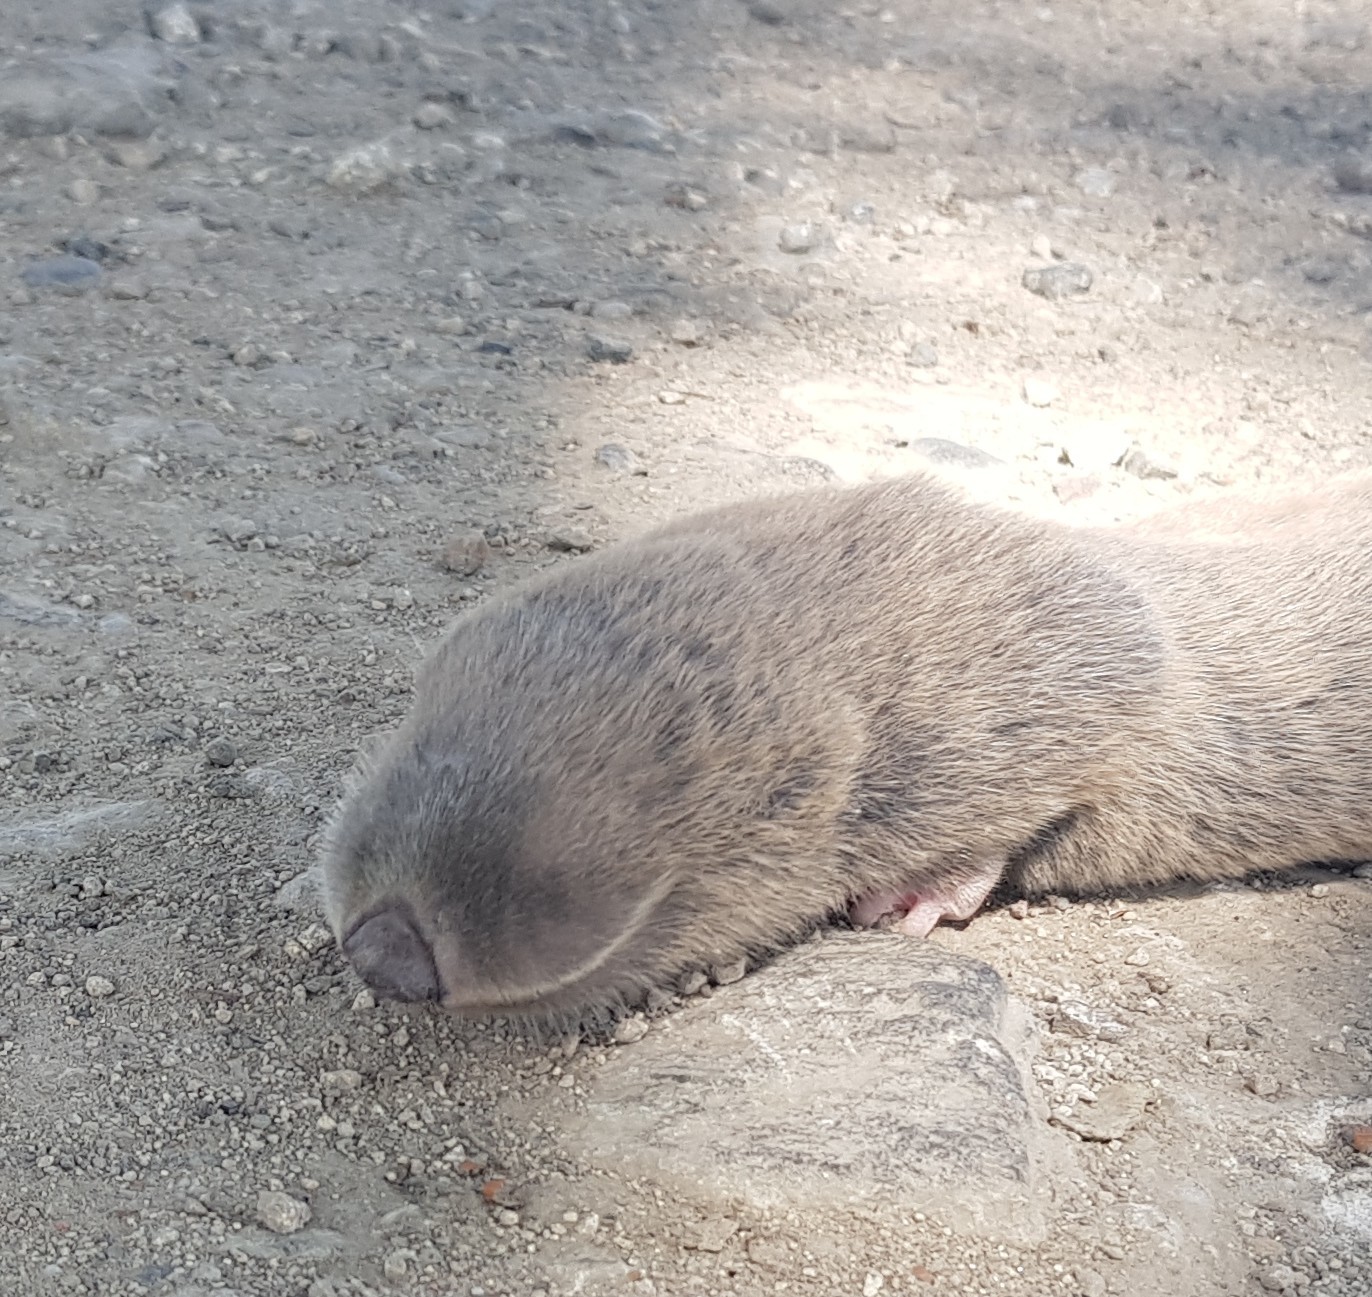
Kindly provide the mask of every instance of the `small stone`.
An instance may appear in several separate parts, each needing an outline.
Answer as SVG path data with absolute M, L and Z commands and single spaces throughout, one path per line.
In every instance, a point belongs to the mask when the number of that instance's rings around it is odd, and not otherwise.
M 1028 901 L 1022 898 L 1015 901 L 1008 907 L 1008 911 L 1011 917 L 1017 920 L 1025 920 L 1029 917 L 1030 909 Z
M 123 275 L 109 279 L 105 289 L 106 296 L 113 300 L 122 300 L 126 301 L 146 299 L 149 293 L 149 286 L 146 281 L 135 275 Z
M 1097 1142 L 1106 1142 L 1123 1138 L 1142 1117 L 1152 1097 L 1151 1087 L 1135 1082 L 1113 1082 L 1102 1087 L 1094 1104 L 1080 1104 L 1073 1113 L 1057 1113 L 1057 1122 L 1086 1140 Z
M 1051 261 L 1053 254 L 1052 244 L 1049 236 L 1041 233 L 1032 238 L 1030 248 L 1031 254 L 1037 259 L 1043 261 Z
M 1037 408 L 1045 408 L 1053 404 L 1058 398 L 1060 394 L 1058 388 L 1049 381 L 1032 376 L 1026 376 L 1023 381 L 1023 396 L 1027 403 Z
M 1108 1286 L 1103 1276 L 1093 1270 L 1078 1269 L 1074 1274 L 1082 1297 L 1106 1297 Z
M 721 986 L 729 985 L 738 982 L 745 976 L 747 969 L 747 959 L 738 959 L 726 965 L 711 968 L 711 977 L 715 984 Z
M 776 27 L 784 25 L 788 20 L 789 16 L 785 6 L 772 0 L 753 0 L 747 6 L 747 12 L 755 20 L 765 25 Z
M 52 288 L 69 292 L 80 292 L 97 284 L 103 273 L 98 263 L 85 257 L 67 255 L 31 262 L 21 273 L 21 279 L 29 288 Z
M 317 922 L 312 924 L 296 935 L 296 940 L 304 951 L 309 954 L 315 954 L 329 946 L 333 940 L 333 935 L 329 928 L 323 924 Z
M 636 1014 L 620 1020 L 616 1025 L 612 1035 L 613 1043 L 621 1045 L 635 1043 L 643 1039 L 649 1031 L 649 1023 L 640 1015 Z
M 1086 266 L 1076 263 L 1062 263 L 1042 267 L 1025 269 L 1022 278 L 1022 285 L 1030 291 L 1049 300 L 1059 300 L 1089 291 L 1094 281 L 1093 272 Z
M 1348 157 L 1335 164 L 1334 178 L 1338 188 L 1348 193 L 1361 194 L 1372 194 L 1372 159 L 1360 157 Z
M 545 542 L 549 549 L 565 552 L 581 552 L 593 549 L 594 541 L 589 532 L 582 528 L 568 527 L 549 532 Z
M 816 229 L 808 223 L 794 223 L 784 226 L 778 235 L 777 244 L 782 252 L 793 255 L 801 255 L 812 251 L 817 241 Z
M 204 750 L 204 755 L 207 762 L 212 765 L 225 768 L 233 766 L 238 759 L 239 754 L 236 744 L 226 736 L 220 735 L 212 739 L 206 746 Z
M 166 145 L 154 139 L 112 139 L 106 146 L 105 155 L 111 163 L 133 172 L 143 173 L 154 169 L 167 159 L 168 153 Z
M 387 1254 L 383 1261 L 383 1272 L 387 1278 L 393 1282 L 403 1280 L 408 1272 L 410 1253 L 404 1249 L 397 1249 Z
M 1112 195 L 1117 183 L 1116 174 L 1105 168 L 1092 167 L 1078 172 L 1074 179 L 1077 186 L 1083 194 L 1092 197 L 1104 198 Z
M 71 182 L 67 187 L 66 191 L 69 198 L 80 205 L 89 205 L 97 201 L 100 195 L 100 187 L 95 181 L 82 177 Z
M 479 531 L 474 530 L 451 537 L 444 545 L 439 557 L 439 564 L 445 570 L 464 577 L 474 575 L 482 569 L 490 557 L 490 546 L 485 536 Z
M 993 467 L 1003 462 L 986 451 L 944 438 L 926 437 L 909 441 L 908 448 L 911 452 L 932 463 L 968 469 L 980 469 Z
M 437 102 L 430 101 L 423 104 L 414 114 L 413 121 L 416 127 L 423 130 L 432 130 L 444 128 L 454 124 L 454 115 L 446 106 Z
M 1322 883 L 1313 885 L 1310 889 L 1310 897 L 1317 899 L 1323 899 L 1329 895 L 1329 887 L 1325 884 Z
M 1178 476 L 1177 469 L 1155 460 L 1140 449 L 1134 448 L 1129 451 L 1121 462 L 1122 467 L 1132 475 L 1144 480 L 1171 480 Z
M 88 996 L 93 999 L 104 999 L 113 995 L 115 991 L 115 985 L 109 978 L 99 975 L 91 975 L 85 979 L 84 988 Z
M 177 2 L 156 11 L 150 17 L 150 26 L 154 37 L 167 43 L 181 45 L 192 45 L 201 42 L 202 35 L 198 22 L 186 4 Z
M 915 342 L 907 354 L 907 362 L 913 366 L 923 368 L 932 368 L 937 366 L 939 362 L 938 352 L 934 345 L 926 341 Z
M 878 1272 L 868 1272 L 865 1276 L 862 1289 L 863 1297 L 876 1297 L 881 1292 L 885 1285 L 884 1277 Z
M 628 303 L 617 300 L 606 300 L 593 303 L 590 312 L 592 318 L 610 320 L 621 320 L 630 318 L 634 312 Z
M 1151 961 L 1150 956 L 1147 951 L 1143 949 L 1139 949 L 1126 956 L 1123 961 L 1124 964 L 1133 967 L 1147 967 Z
M 683 975 L 678 984 L 678 991 L 681 996 L 688 998 L 697 994 L 708 984 L 709 978 L 703 970 L 694 970 Z
M 586 346 L 587 354 L 592 361 L 619 364 L 627 363 L 634 354 L 633 346 L 629 342 L 599 334 L 588 335 Z
M 1259 1097 L 1266 1098 L 1271 1098 L 1277 1095 L 1281 1088 L 1280 1082 L 1270 1073 L 1262 1072 L 1248 1075 L 1244 1079 L 1244 1088 L 1249 1092 Z
M 258 1193 L 256 1203 L 256 1216 L 259 1223 L 274 1233 L 283 1235 L 296 1233 L 308 1223 L 312 1214 L 308 1204 L 283 1192 L 267 1190 Z
M 250 342 L 239 345 L 232 351 L 231 358 L 234 364 L 240 367 L 248 368 L 257 366 L 263 359 L 263 351 L 255 344 Z
M 339 156 L 331 166 L 327 176 L 327 185 L 341 192 L 356 195 L 365 195 L 378 191 L 398 178 L 405 170 L 385 142 L 376 142 L 352 149 Z
M 606 443 L 596 449 L 593 458 L 597 464 L 615 473 L 632 473 L 638 470 L 638 459 L 632 451 L 618 443 Z
M 340 1069 L 321 1072 L 319 1078 L 320 1087 L 324 1094 L 337 1095 L 349 1094 L 360 1090 L 363 1079 L 360 1073 L 353 1069 Z
M 359 1012 L 370 1011 L 376 1007 L 377 1001 L 372 991 L 364 989 L 356 994 L 352 1002 L 352 1010 Z
M 657 398 L 660 404 L 671 406 L 682 405 L 686 403 L 686 394 L 672 389 L 664 389 L 658 393 Z
M 1108 1041 L 1122 1040 L 1128 1033 L 1127 1027 L 1103 1011 L 1077 1001 L 1060 1002 L 1052 1021 L 1053 1031 L 1085 1038 L 1093 1038 Z
M 1207 1033 L 1207 1048 L 1212 1051 L 1238 1051 L 1250 1049 L 1251 1040 L 1245 1027 L 1240 1024 L 1226 1024 Z
M 698 346 L 703 339 L 704 335 L 703 329 L 697 321 L 684 318 L 674 322 L 669 329 L 669 336 L 671 340 L 679 345 L 690 347 Z
M 1260 1272 L 1259 1281 L 1262 1287 L 1268 1292 L 1282 1293 L 1292 1290 L 1296 1283 L 1296 1274 L 1290 1267 L 1283 1265 L 1273 1265 Z
M 1352 876 L 1357 879 L 1362 880 L 1372 880 L 1372 862 L 1360 864 L 1353 869 Z
M 872 224 L 876 218 L 876 209 L 873 203 L 863 201 L 852 204 L 845 213 L 847 219 L 856 224 Z

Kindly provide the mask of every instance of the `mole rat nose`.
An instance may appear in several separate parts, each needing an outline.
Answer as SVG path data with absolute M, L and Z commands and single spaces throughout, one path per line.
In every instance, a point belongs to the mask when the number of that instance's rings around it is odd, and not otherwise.
M 379 995 L 402 1001 L 439 1000 L 441 988 L 430 946 L 410 916 L 400 909 L 392 908 L 374 913 L 355 926 L 342 943 L 343 952 L 361 978 Z

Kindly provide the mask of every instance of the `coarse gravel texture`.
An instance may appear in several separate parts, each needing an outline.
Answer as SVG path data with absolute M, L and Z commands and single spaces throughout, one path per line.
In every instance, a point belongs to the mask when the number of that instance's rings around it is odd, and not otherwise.
M 1357 0 L 1099 0 L 1095 3 L 552 0 L 41 2 L 0 11 L 0 1292 L 237 1297 L 885 1294 L 1366 1297 L 1372 1290 L 1372 929 L 1366 868 L 1162 895 L 1001 909 L 932 941 L 995 966 L 1038 1026 L 1030 1069 L 1060 1161 L 1034 1240 L 966 1231 L 928 1211 L 690 1197 L 667 1180 L 591 1166 L 561 1140 L 609 1068 L 662 1026 L 632 1018 L 613 1041 L 541 1040 L 376 1003 L 342 965 L 309 887 L 319 831 L 358 748 L 404 712 L 414 662 L 457 610 L 522 576 L 694 507 L 766 490 L 936 466 L 979 494 L 1074 522 L 1118 519 L 1223 485 L 1321 477 L 1372 462 L 1368 316 L 1372 296 L 1372 24 Z

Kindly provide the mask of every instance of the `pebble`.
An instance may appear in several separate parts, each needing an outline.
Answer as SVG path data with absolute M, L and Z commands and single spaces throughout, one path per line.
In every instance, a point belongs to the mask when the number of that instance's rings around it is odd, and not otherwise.
M 635 1043 L 643 1039 L 649 1031 L 649 1022 L 640 1015 L 636 1014 L 620 1020 L 616 1025 L 612 1035 L 613 1043 L 621 1045 Z
M 1244 1080 L 1244 1088 L 1256 1096 L 1266 1098 L 1271 1098 L 1277 1095 L 1281 1088 L 1280 1082 L 1270 1073 L 1263 1072 L 1247 1075 Z
M 1050 261 L 1053 257 L 1053 249 L 1051 239 L 1045 234 L 1037 234 L 1030 243 L 1030 253 L 1037 259 L 1043 261 Z
M 939 355 L 934 345 L 926 341 L 921 341 L 913 344 L 907 355 L 907 362 L 913 366 L 923 368 L 932 368 L 937 366 L 939 362 Z
M 590 313 L 592 318 L 610 320 L 620 320 L 630 318 L 634 312 L 628 303 L 617 300 L 596 301 L 591 307 Z
M 31 262 L 21 273 L 21 278 L 26 285 L 32 288 L 53 288 L 69 291 L 82 291 L 95 285 L 101 279 L 102 271 L 99 263 L 84 257 L 68 255 Z
M 377 1002 L 375 995 L 369 989 L 363 989 L 357 993 L 352 1002 L 352 1010 L 359 1012 L 365 1012 L 376 1008 Z
M 991 468 L 1003 462 L 986 451 L 947 439 L 935 437 L 913 439 L 908 446 L 909 451 L 932 463 L 971 469 Z
M 431 101 L 423 104 L 414 114 L 413 121 L 416 127 L 423 130 L 432 130 L 444 128 L 452 125 L 455 119 L 451 111 L 443 104 Z
M 111 979 L 99 975 L 91 975 L 85 979 L 84 988 L 88 996 L 93 999 L 103 999 L 112 996 L 115 991 L 115 985 Z
M 1023 381 L 1023 396 L 1027 403 L 1037 408 L 1045 408 L 1053 404 L 1058 398 L 1060 394 L 1059 389 L 1053 384 L 1046 380 L 1031 376 L 1026 376 Z
M 1372 1125 L 1363 1124 L 1351 1127 L 1345 1133 L 1348 1144 L 1358 1155 L 1367 1155 L 1372 1154 Z
M 256 1202 L 256 1219 L 267 1229 L 278 1234 L 293 1234 L 304 1228 L 311 1218 L 312 1212 L 308 1204 L 283 1192 L 267 1190 L 259 1192 Z
M 1296 1283 L 1296 1274 L 1290 1267 L 1283 1265 L 1273 1265 L 1260 1272 L 1259 1281 L 1262 1287 L 1268 1292 L 1284 1293 L 1294 1288 Z
M 747 959 L 738 959 L 728 964 L 711 968 L 711 977 L 716 985 L 723 986 L 739 982 L 747 972 Z
M 439 557 L 439 564 L 445 570 L 460 576 L 472 576 L 481 570 L 489 559 L 491 551 L 487 538 L 479 531 L 474 530 L 453 536 L 444 544 Z
M 163 42 L 179 45 L 196 45 L 203 39 L 199 24 L 186 4 L 177 2 L 155 11 L 150 18 L 150 25 L 154 36 Z
M 239 756 L 236 744 L 226 736 L 220 735 L 212 739 L 206 746 L 204 752 L 205 759 L 209 764 L 223 768 L 233 767 Z
M 549 532 L 544 543 L 551 549 L 564 552 L 580 552 L 592 549 L 595 541 L 586 529 L 575 527 L 568 527 Z
M 339 1095 L 360 1091 L 363 1079 L 360 1073 L 354 1069 L 336 1069 L 322 1072 L 319 1077 L 320 1087 L 324 1094 Z
M 619 364 L 627 363 L 634 354 L 633 346 L 627 341 L 599 334 L 590 334 L 587 339 L 586 346 L 587 355 L 592 361 Z
M 868 1272 L 865 1276 L 862 1289 L 863 1297 L 876 1297 L 881 1292 L 885 1285 L 884 1277 L 878 1272 Z
M 784 226 L 777 237 L 777 245 L 782 252 L 793 255 L 800 255 L 812 251 L 817 241 L 816 229 L 808 223 L 795 223 Z
M 1178 470 L 1167 464 L 1157 461 L 1140 449 L 1134 448 L 1127 453 L 1121 462 L 1121 466 L 1132 475 L 1143 480 L 1170 480 L 1178 477 Z
M 1026 269 L 1023 273 L 1022 284 L 1029 291 L 1049 300 L 1059 300 L 1089 291 L 1094 281 L 1093 273 L 1087 266 L 1077 263 L 1063 263 Z
M 698 345 L 703 341 L 704 332 L 700 324 L 694 320 L 684 318 L 676 321 L 670 326 L 669 337 L 672 341 L 682 346 L 693 347 Z
M 1112 195 L 1117 183 L 1117 176 L 1108 169 L 1093 167 L 1078 172 L 1074 179 L 1079 190 L 1084 194 L 1091 197 L 1105 198 Z
M 100 194 L 100 188 L 97 183 L 87 178 L 83 177 L 71 182 L 66 189 L 68 197 L 73 201 L 81 205 L 88 205 L 98 201 Z
M 1091 1270 L 1080 1269 L 1075 1272 L 1075 1277 L 1082 1297 L 1105 1297 L 1108 1290 L 1107 1282 L 1099 1273 Z
M 1059 1004 L 1052 1020 L 1052 1027 L 1054 1031 L 1084 1038 L 1094 1038 L 1107 1041 L 1119 1041 L 1129 1033 L 1127 1027 L 1113 1018 L 1108 1013 L 1077 1001 L 1067 1000 Z
M 1329 888 L 1327 884 L 1320 883 L 1313 885 L 1310 889 L 1310 897 L 1317 899 L 1323 899 L 1329 895 Z
M 1372 862 L 1360 864 L 1354 868 L 1352 876 L 1357 879 L 1364 880 L 1372 880 Z
M 604 443 L 594 453 L 594 461 L 599 465 L 615 473 L 635 473 L 639 466 L 637 457 L 631 450 L 617 443 Z
M 327 175 L 327 184 L 337 191 L 359 196 L 376 192 L 398 178 L 405 169 L 386 142 L 376 142 L 352 149 L 338 156 L 331 166 Z
M 1085 1139 L 1097 1142 L 1106 1142 L 1123 1138 L 1142 1117 L 1152 1097 L 1152 1090 L 1148 1085 L 1137 1082 L 1114 1082 L 1101 1087 L 1095 1103 L 1078 1105 L 1072 1113 L 1057 1113 L 1057 1122 Z
M 1372 159 L 1360 157 L 1348 157 L 1337 163 L 1334 169 L 1334 178 L 1338 188 L 1348 193 L 1361 194 L 1372 194 Z

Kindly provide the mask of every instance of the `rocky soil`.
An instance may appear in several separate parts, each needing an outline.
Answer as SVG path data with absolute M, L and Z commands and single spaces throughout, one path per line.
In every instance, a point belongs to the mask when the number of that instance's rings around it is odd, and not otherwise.
M 1000 909 L 918 947 L 878 933 L 832 935 L 607 1040 L 537 1040 L 374 1003 L 338 959 L 309 887 L 318 831 L 359 745 L 402 714 L 416 658 L 458 609 L 529 572 L 704 503 L 828 479 L 859 480 L 931 464 L 982 496 L 1083 523 L 1133 515 L 1191 494 L 1372 464 L 1372 27 L 1358 0 L 1101 0 L 1094 3 L 549 0 L 223 0 L 152 5 L 50 0 L 0 11 L 0 1289 L 26 1294 L 115 1293 L 169 1297 L 892 1293 L 1360 1297 L 1372 1292 L 1372 937 L 1366 869 L 1156 896 Z

